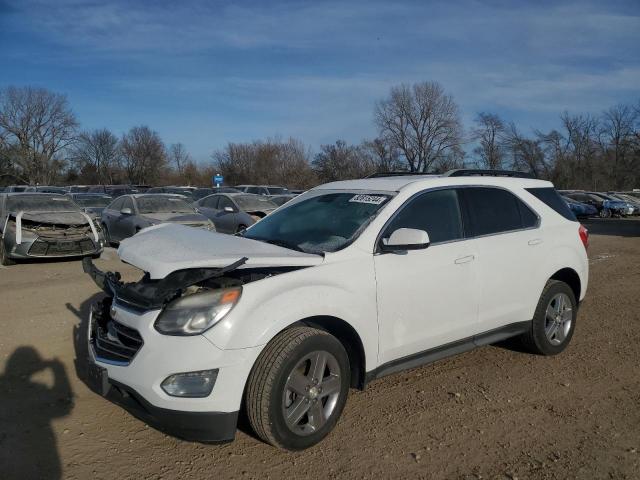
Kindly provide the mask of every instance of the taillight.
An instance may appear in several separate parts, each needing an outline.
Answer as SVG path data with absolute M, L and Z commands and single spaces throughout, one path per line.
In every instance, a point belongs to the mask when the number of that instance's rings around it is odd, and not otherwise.
M 582 225 L 580 225 L 579 230 L 579 235 L 582 242 L 586 250 L 588 248 L 589 242 L 589 234 L 587 229 Z

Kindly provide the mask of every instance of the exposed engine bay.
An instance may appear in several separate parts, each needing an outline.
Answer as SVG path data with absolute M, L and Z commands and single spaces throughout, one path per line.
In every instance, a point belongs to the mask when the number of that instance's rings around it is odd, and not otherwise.
M 195 268 L 174 271 L 161 280 L 152 280 L 147 272 L 139 281 L 124 283 L 119 272 L 103 272 L 96 267 L 90 257 L 83 258 L 83 270 L 91 276 L 97 285 L 111 297 L 117 298 L 118 303 L 134 310 L 141 311 L 160 309 L 172 301 L 180 297 L 197 293 L 207 290 L 214 290 L 238 286 L 304 267 L 241 268 L 247 261 L 246 256 L 223 268 Z

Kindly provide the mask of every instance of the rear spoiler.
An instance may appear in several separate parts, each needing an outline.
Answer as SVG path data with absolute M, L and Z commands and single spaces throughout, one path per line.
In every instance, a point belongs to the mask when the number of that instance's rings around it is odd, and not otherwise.
M 249 258 L 245 257 L 229 265 L 221 268 L 199 268 L 179 270 L 172 272 L 164 278 L 159 280 L 151 280 L 146 272 L 141 280 L 137 282 L 125 283 L 121 281 L 121 276 L 119 272 L 104 272 L 97 268 L 90 257 L 85 257 L 82 261 L 83 269 L 105 293 L 117 299 L 119 303 L 123 303 L 134 310 L 143 311 L 160 309 L 183 292 L 187 288 L 213 278 L 221 277 L 226 273 L 236 269 L 245 263 Z

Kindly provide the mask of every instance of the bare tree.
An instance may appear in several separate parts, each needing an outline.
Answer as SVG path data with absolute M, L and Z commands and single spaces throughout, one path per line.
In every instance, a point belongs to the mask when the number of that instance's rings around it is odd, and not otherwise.
M 498 169 L 502 168 L 504 160 L 504 136 L 506 131 L 504 123 L 498 115 L 490 113 L 479 112 L 475 120 L 476 127 L 472 130 L 472 139 L 478 141 L 478 145 L 473 151 L 478 158 L 482 167 L 490 169 Z
M 309 163 L 309 154 L 303 143 L 291 138 L 286 143 L 276 138 L 263 141 L 255 141 L 251 143 L 230 143 L 222 150 L 214 152 L 212 156 L 217 171 L 223 173 L 227 181 L 232 184 L 243 183 L 277 184 L 293 187 L 308 187 L 316 183 L 315 175 Z
M 123 136 L 121 141 L 122 161 L 123 167 L 129 182 L 133 184 L 142 184 L 153 183 L 163 172 L 166 167 L 166 153 L 164 144 L 158 134 L 147 126 L 132 127 L 129 132 Z
M 398 149 L 383 138 L 376 138 L 373 140 L 364 140 L 360 147 L 363 153 L 371 158 L 371 163 L 375 165 L 377 172 L 386 172 L 399 171 L 404 169 L 404 166 L 400 158 L 400 153 Z
M 332 144 L 321 145 L 321 152 L 316 155 L 312 163 L 315 171 L 321 181 L 326 182 L 347 179 L 361 178 L 376 172 L 377 168 L 375 160 L 365 152 L 361 146 L 349 145 L 344 140 L 339 140 Z
M 45 89 L 30 87 L 8 87 L 0 91 L 0 134 L 3 138 L 3 142 L 11 148 L 16 165 L 31 183 L 51 183 L 63 166 L 62 153 L 74 140 L 77 126 L 77 121 L 67 102 L 66 96 L 54 93 Z
M 553 172 L 551 166 L 546 162 L 545 153 L 542 148 L 539 139 L 535 138 L 527 138 L 518 130 L 515 124 L 511 123 L 506 130 L 505 141 L 505 145 L 511 158 L 510 164 L 510 168 L 534 173 L 537 177 L 551 178 Z
M 404 84 L 391 89 L 389 97 L 377 103 L 374 112 L 374 117 L 380 136 L 385 138 L 392 145 L 400 150 L 408 163 L 411 171 L 426 172 L 444 160 L 449 150 L 462 144 L 462 127 L 457 106 L 452 97 L 446 94 L 441 86 L 434 82 L 424 82 L 410 86 Z
M 171 145 L 168 150 L 168 160 L 170 164 L 174 166 L 178 174 L 178 175 L 182 176 L 184 172 L 185 167 L 190 163 L 192 163 L 191 157 L 182 143 L 177 143 Z
M 84 132 L 79 135 L 73 148 L 71 158 L 76 167 L 79 171 L 81 176 L 91 183 L 96 182 L 100 184 L 109 184 L 113 183 L 114 173 L 120 161 L 120 148 L 118 138 L 109 130 L 105 128 L 88 132 Z
M 624 176 L 629 173 L 637 162 L 635 157 L 630 158 L 630 155 L 635 135 L 634 128 L 637 117 L 637 113 L 630 106 L 624 105 L 617 105 L 604 112 L 602 116 L 600 135 L 600 141 L 602 146 L 608 153 L 612 163 L 612 171 L 613 183 L 615 188 L 620 188 L 625 182 Z

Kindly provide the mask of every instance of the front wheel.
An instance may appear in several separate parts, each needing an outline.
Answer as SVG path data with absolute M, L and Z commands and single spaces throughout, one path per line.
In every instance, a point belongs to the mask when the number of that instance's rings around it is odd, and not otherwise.
M 546 285 L 539 300 L 529 332 L 524 333 L 520 338 L 526 349 L 533 353 L 544 355 L 554 355 L 560 353 L 568 346 L 574 333 L 577 315 L 577 302 L 572 289 L 566 283 L 555 280 L 549 280 Z
M 350 369 L 348 356 L 342 344 L 326 331 L 304 326 L 288 328 L 279 334 L 268 344 L 260 355 L 249 377 L 246 394 L 246 407 L 249 420 L 254 431 L 265 441 L 277 447 L 289 450 L 301 450 L 317 444 L 333 429 L 339 418 L 346 402 L 350 383 Z

